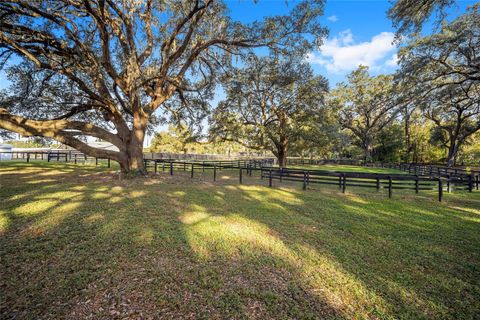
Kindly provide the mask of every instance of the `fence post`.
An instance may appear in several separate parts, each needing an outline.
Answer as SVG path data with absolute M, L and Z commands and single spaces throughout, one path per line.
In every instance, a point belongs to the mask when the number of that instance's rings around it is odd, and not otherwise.
M 173 162 L 170 162 L 170 175 L 173 175 Z
M 27 153 L 27 163 L 31 162 L 30 161 L 30 153 Z
M 451 192 L 450 179 L 450 175 L 447 175 L 447 192 L 449 193 Z
M 415 191 L 418 195 L 419 191 L 419 179 L 417 175 L 415 177 Z
M 270 169 L 269 172 L 269 187 L 272 187 L 272 169 Z
M 95 164 L 97 167 L 98 163 L 98 157 L 95 157 Z
M 304 172 L 303 179 L 303 190 L 306 190 L 307 184 L 307 180 L 306 182 L 307 178 L 307 174 L 305 170 Z
M 438 197 L 440 203 L 442 201 L 443 193 L 443 187 L 441 178 L 439 176 L 438 181 Z
M 342 193 L 345 193 L 346 187 L 346 175 L 344 174 L 342 174 L 343 178 L 342 181 L 343 179 L 342 184 Z
M 242 169 L 240 166 L 239 173 L 239 183 L 242 184 Z
M 110 158 L 108 158 L 107 161 L 107 167 L 110 168 L 111 166 L 110 162 Z
M 157 162 L 158 161 L 154 160 L 154 172 L 157 173 Z
M 202 172 L 206 171 L 205 170 L 205 161 L 202 161 Z
M 339 177 L 339 189 L 343 188 L 342 187 L 342 173 Z
M 186 171 L 186 162 L 183 163 L 184 171 Z
M 74 154 L 74 164 L 77 164 L 77 154 Z
M 191 166 L 191 178 L 195 177 L 194 176 L 194 163 L 192 163 Z
M 468 182 L 468 188 L 469 192 L 472 192 L 473 190 L 473 174 L 471 174 L 467 177 L 469 177 Z
M 393 197 L 392 196 L 392 180 L 391 176 L 388 176 L 388 188 L 389 198 Z
M 280 168 L 280 174 L 279 172 L 280 177 L 279 175 L 279 181 L 282 182 L 283 174 L 283 168 L 284 167 Z
M 213 180 L 215 183 L 216 179 L 216 164 L 214 164 L 213 173 Z
M 50 152 L 48 152 L 47 155 L 47 162 L 50 162 Z
M 478 173 L 477 172 L 476 179 L 476 190 L 479 190 L 480 180 L 480 174 Z
M 380 189 L 380 180 L 378 175 L 377 173 L 376 180 L 376 190 L 379 191 Z

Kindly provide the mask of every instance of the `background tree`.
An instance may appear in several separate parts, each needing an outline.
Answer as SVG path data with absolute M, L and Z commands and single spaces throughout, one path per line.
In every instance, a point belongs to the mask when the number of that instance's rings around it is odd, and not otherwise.
M 322 105 L 324 95 L 328 88 L 326 79 L 320 76 L 314 76 L 310 66 L 297 57 L 257 57 L 252 55 L 244 63 L 244 68 L 234 68 L 224 80 L 224 86 L 226 93 L 226 99 L 220 102 L 211 119 L 211 134 L 224 140 L 235 141 L 252 149 L 271 151 L 277 158 L 280 166 L 285 167 L 290 146 L 303 137 L 310 131 Z
M 404 141 L 409 143 L 408 147 L 406 144 L 405 148 L 410 148 L 409 158 L 405 158 L 404 161 L 418 163 L 437 163 L 441 161 L 443 156 L 443 150 L 434 144 L 431 143 L 432 130 L 434 127 L 433 123 L 426 118 L 420 108 L 418 108 L 409 116 L 409 139 Z
M 45 1 L 5 0 L 0 2 L 0 65 L 10 64 L 8 76 L 14 85 L 0 98 L 0 127 L 27 136 L 42 136 L 52 138 L 92 156 L 105 157 L 119 162 L 123 172 L 135 171 L 145 173 L 143 161 L 143 143 L 146 129 L 154 122 L 158 110 L 169 111 L 174 118 L 197 120 L 203 116 L 208 106 L 206 102 L 212 97 L 216 71 L 230 64 L 233 56 L 242 48 L 267 46 L 276 51 L 292 50 L 302 52 L 309 49 L 326 34 L 316 21 L 323 11 L 323 1 L 307 0 L 299 2 L 288 15 L 271 17 L 246 25 L 229 18 L 224 2 L 215 0 L 175 1 L 149 0 L 127 1 L 98 0 L 84 1 L 60 0 Z M 118 151 L 96 149 L 81 141 L 80 134 L 106 140 L 117 147 Z
M 295 141 L 290 148 L 289 154 L 292 156 L 296 156 L 312 158 L 334 159 L 339 157 L 342 151 L 343 145 L 347 142 L 348 138 L 341 130 L 338 119 L 338 113 L 335 109 L 324 106 L 318 109 L 314 117 L 309 120 L 308 125 L 302 133 L 301 137 Z
M 392 121 L 398 113 L 398 109 L 394 101 L 393 81 L 393 76 L 380 75 L 375 77 L 371 77 L 368 72 L 368 67 L 361 66 L 347 76 L 348 83 L 340 83 L 335 90 L 333 90 L 329 96 L 328 104 L 333 107 L 339 109 L 339 120 L 341 125 L 350 132 L 354 137 L 353 143 L 363 150 L 363 156 L 365 161 L 371 161 L 373 148 L 377 138 L 382 129 Z
M 463 85 L 453 87 L 454 86 L 445 87 L 428 101 L 424 109 L 426 117 L 434 122 L 436 126 L 432 140 L 442 144 L 447 150 L 447 165 L 451 166 L 455 165 L 458 153 L 461 147 L 467 140 L 471 136 L 475 133 L 480 130 L 480 99 L 475 102 L 468 98 L 468 92 L 464 93 L 466 95 L 462 95 L 457 91 L 464 91 Z
M 155 135 L 152 141 L 152 144 L 150 148 L 150 152 L 162 152 L 181 153 L 185 154 L 191 150 L 196 150 L 192 146 L 198 143 L 201 137 L 201 136 L 197 134 L 184 123 L 181 123 L 177 125 L 170 125 L 167 132 L 160 132 Z
M 378 132 L 378 136 L 376 137 L 374 147 L 372 153 L 372 161 L 389 162 L 399 162 L 402 160 L 403 152 L 405 149 L 405 143 L 404 128 L 399 120 L 395 119 Z
M 462 151 L 459 155 L 459 161 L 461 165 L 469 165 L 480 166 L 480 132 L 478 132 L 470 137 L 470 141 L 463 146 Z
M 437 24 L 445 18 L 446 14 L 446 9 L 455 3 L 455 0 L 424 0 L 420 1 L 414 0 L 397 0 L 389 10 L 388 15 L 397 29 L 399 34 L 405 34 L 417 32 L 421 30 L 423 24 L 432 14 L 436 13 L 437 17 L 436 18 Z
M 448 149 L 447 160 L 447 165 L 453 165 L 461 145 L 472 135 L 480 129 L 480 68 L 478 52 L 480 45 L 480 21 L 479 4 L 469 9 L 467 13 L 461 16 L 448 25 L 444 25 L 440 32 L 426 37 L 419 37 L 412 40 L 400 51 L 401 68 L 398 77 L 402 83 L 410 83 L 413 93 L 407 91 L 403 94 L 413 96 L 413 101 L 422 108 L 426 117 L 435 123 L 437 128 L 436 135 L 437 141 L 442 141 Z
M 412 154 L 414 149 L 414 145 L 412 139 L 412 118 L 417 109 L 416 105 L 412 103 L 406 103 L 401 109 L 401 114 L 403 122 L 404 149 L 403 160 L 407 162 L 412 161 Z

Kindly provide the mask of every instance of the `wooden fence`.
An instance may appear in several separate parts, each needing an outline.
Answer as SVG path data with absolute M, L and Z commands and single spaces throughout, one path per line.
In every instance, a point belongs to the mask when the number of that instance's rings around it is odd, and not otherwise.
M 474 170 L 468 170 L 464 168 L 450 167 L 435 165 L 422 164 L 408 163 L 399 163 L 395 164 L 389 163 L 370 163 L 363 166 L 371 167 L 375 167 L 388 168 L 395 169 L 407 172 L 410 174 L 425 176 L 442 177 L 446 178 L 455 176 L 456 177 L 466 177 L 470 175 L 476 176 L 480 174 L 480 171 Z
M 243 159 L 263 159 L 267 157 L 262 157 L 255 154 L 249 155 L 242 155 L 238 154 L 231 156 L 227 155 L 211 154 L 197 154 L 185 153 L 187 154 L 181 153 L 165 153 L 167 152 L 155 153 L 147 152 L 143 154 L 145 159 L 167 159 L 187 161 L 225 161 Z
M 324 165 L 331 164 L 346 165 L 350 165 L 359 166 L 363 164 L 363 161 L 359 160 L 349 159 L 316 159 L 298 158 L 288 157 L 287 160 L 287 165 Z
M 212 172 L 214 181 L 216 181 L 218 172 L 227 169 L 236 169 L 239 173 L 239 182 L 242 183 L 244 174 L 251 176 L 253 172 L 260 172 L 260 178 L 268 181 L 269 186 L 273 186 L 273 180 L 282 181 L 300 182 L 305 190 L 308 185 L 337 185 L 344 193 L 347 188 L 354 187 L 369 188 L 379 190 L 384 189 L 388 190 L 388 196 L 392 196 L 394 190 L 411 190 L 417 193 L 424 190 L 437 190 L 439 202 L 442 198 L 444 191 L 449 192 L 456 190 L 467 190 L 471 192 L 480 188 L 480 172 L 461 169 L 436 166 L 405 164 L 370 164 L 369 166 L 397 169 L 408 172 L 410 174 L 392 174 L 353 172 L 346 172 L 319 170 L 304 170 L 273 167 L 274 159 L 265 159 L 212 160 L 181 161 L 173 159 L 144 159 L 147 170 L 156 172 L 167 171 L 172 175 L 177 171 L 189 171 L 192 178 L 199 172 Z M 2 152 L 2 154 L 11 154 L 12 159 L 37 160 L 58 161 L 78 163 L 93 160 L 97 166 L 101 158 L 90 157 L 75 151 L 27 152 L 21 152 Z M 110 160 L 106 158 L 108 167 L 110 167 Z
M 191 179 L 200 172 L 212 171 L 213 181 L 217 180 L 218 171 L 226 169 L 238 170 L 239 183 L 243 182 L 244 173 L 252 177 L 252 172 L 260 172 L 260 178 L 268 181 L 268 185 L 272 188 L 274 179 L 280 182 L 287 181 L 301 183 L 304 190 L 310 185 L 336 185 L 344 192 L 349 187 L 369 188 L 378 190 L 387 190 L 390 198 L 395 190 L 411 190 L 418 194 L 420 191 L 431 190 L 438 192 L 438 200 L 442 201 L 444 191 L 449 192 L 456 190 L 467 190 L 471 192 L 479 189 L 480 184 L 479 175 L 468 175 L 466 179 L 460 176 L 442 177 L 432 177 L 397 174 L 378 174 L 359 172 L 341 172 L 335 171 L 290 169 L 267 166 L 260 161 L 251 160 L 221 161 L 192 161 L 188 162 L 162 159 L 145 159 L 146 168 L 155 172 L 167 171 L 173 176 L 175 171 L 189 172 Z
M 99 161 L 104 160 L 107 162 L 107 167 L 110 168 L 111 167 L 111 163 L 110 159 L 106 158 L 101 158 L 88 156 L 80 152 L 72 150 L 66 151 L 52 151 L 48 152 L 42 151 L 35 151 L 31 152 L 21 151 L 4 152 L 0 152 L 0 154 L 6 154 L 11 155 L 11 160 L 25 160 L 27 163 L 33 160 L 41 160 L 49 162 L 70 162 L 75 164 L 80 163 L 94 162 L 97 166 L 99 163 Z

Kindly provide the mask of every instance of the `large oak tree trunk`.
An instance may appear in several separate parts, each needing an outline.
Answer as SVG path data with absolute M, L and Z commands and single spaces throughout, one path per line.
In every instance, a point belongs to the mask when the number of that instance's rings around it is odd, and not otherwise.
M 411 115 L 408 110 L 409 109 L 405 109 L 404 120 L 404 128 L 405 148 L 404 161 L 406 162 L 410 162 L 413 148 L 411 141 L 410 119 Z
M 279 153 L 277 157 L 278 163 L 279 163 L 279 167 L 283 168 L 287 166 L 287 158 L 286 154 L 280 153 Z
M 136 175 L 146 175 L 146 169 L 144 164 L 143 147 L 143 141 L 140 145 L 138 141 L 133 141 L 127 146 L 126 150 L 125 155 L 120 163 L 121 170 L 123 174 Z
M 126 144 L 126 148 L 125 155 L 120 163 L 121 169 L 123 174 L 138 175 L 145 175 L 147 174 L 145 165 L 144 161 L 143 146 L 148 119 L 144 114 L 138 112 L 134 114 L 133 126 L 128 143 Z
M 148 118 L 144 113 L 139 112 L 134 115 L 133 128 L 129 130 L 128 126 L 118 126 L 119 131 L 115 134 L 90 124 L 77 121 L 59 120 L 34 120 L 26 119 L 20 116 L 12 115 L 5 109 L 0 108 L 0 127 L 10 131 L 18 133 L 24 136 L 40 136 L 54 139 L 59 142 L 69 146 L 89 156 L 110 159 L 119 163 L 123 174 L 142 175 L 146 174 L 143 155 L 143 145 Z M 81 132 L 85 135 L 89 135 L 110 142 L 118 148 L 118 151 L 102 149 L 93 147 L 71 134 L 71 128 Z
M 282 168 L 286 167 L 287 165 L 287 160 L 288 146 L 285 144 L 280 144 L 282 145 L 277 145 L 277 150 L 274 152 L 273 152 L 277 159 L 279 167 Z
M 367 136 L 364 139 L 363 147 L 364 157 L 365 162 L 371 162 L 372 158 L 373 145 L 372 140 L 371 138 Z
M 447 158 L 447 166 L 450 167 L 454 166 L 455 165 L 456 151 L 454 146 L 454 148 L 450 147 L 449 150 Z
M 448 151 L 447 162 L 447 166 L 450 167 L 455 166 L 457 156 L 459 147 L 459 143 L 457 141 L 453 140 L 452 140 Z

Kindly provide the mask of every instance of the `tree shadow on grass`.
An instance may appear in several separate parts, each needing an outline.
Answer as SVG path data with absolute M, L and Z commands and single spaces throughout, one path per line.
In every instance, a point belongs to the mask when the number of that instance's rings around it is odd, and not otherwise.
M 293 190 L 285 190 L 294 194 L 299 201 L 295 203 L 282 203 L 287 212 L 301 213 L 301 218 L 296 218 L 286 225 L 271 216 L 252 214 L 248 209 L 241 214 L 261 222 L 285 237 L 285 243 L 305 243 L 316 252 L 330 257 L 348 274 L 361 284 L 355 291 L 360 292 L 365 288 L 376 295 L 372 298 L 359 296 L 353 298 L 351 303 L 358 304 L 352 309 L 361 310 L 365 307 L 374 306 L 377 317 L 436 318 L 474 318 L 480 306 L 478 295 L 480 288 L 478 281 L 480 274 L 478 267 L 480 263 L 479 210 L 473 208 L 480 208 L 480 196 L 472 193 L 468 199 L 453 197 L 445 203 L 439 204 L 434 199 L 403 195 L 399 199 L 389 200 L 371 193 L 365 193 L 341 195 L 335 191 L 323 189 L 319 194 L 319 190 L 311 190 L 304 193 Z M 254 206 L 269 206 L 269 190 L 258 190 L 256 198 L 265 199 Z M 250 191 L 245 198 L 246 203 L 253 199 Z M 464 205 L 469 210 L 457 210 Z M 299 230 L 298 235 L 290 230 Z M 277 197 L 276 203 L 283 201 Z
M 477 194 L 469 199 L 453 197 L 440 205 L 429 194 L 426 198 L 401 195 L 392 201 L 374 193 L 339 194 L 336 188 L 318 190 L 270 189 L 252 184 L 256 181 L 246 179 L 247 186 L 239 186 L 233 178 L 221 180 L 216 184 L 194 181 L 193 185 L 185 182 L 188 174 L 122 181 L 100 179 L 91 171 L 69 173 L 70 181 L 47 166 L 44 170 L 51 179 L 37 183 L 39 175 L 19 172 L 0 176 L 15 187 L 0 190 L 2 205 L 0 212 L 6 216 L 5 230 L 1 238 L 2 289 L 1 315 L 5 318 L 133 318 L 137 317 L 172 318 L 473 318 L 477 309 L 479 286 L 478 214 L 474 211 L 480 202 Z
M 41 169 L 49 172 L 50 179 L 39 182 L 39 175 L 34 171 L 26 174 L 2 172 L 0 178 L 13 188 L 2 188 L 0 194 L 4 227 L 1 237 L 1 312 L 2 318 L 121 318 L 317 318 L 321 317 L 340 318 L 344 317 L 335 304 L 325 298 L 323 292 L 316 292 L 302 280 L 302 273 L 296 270 L 295 257 L 269 228 L 221 209 L 222 195 L 232 192 L 223 186 L 188 186 L 172 183 L 170 179 L 137 179 L 133 181 L 96 181 L 85 177 L 84 183 L 74 171 L 70 182 L 61 178 L 63 173 L 56 174 L 47 166 Z M 209 216 L 203 221 L 197 219 L 198 212 Z M 248 234 L 242 230 L 250 225 L 254 228 Z M 228 226 L 222 234 L 223 226 Z

